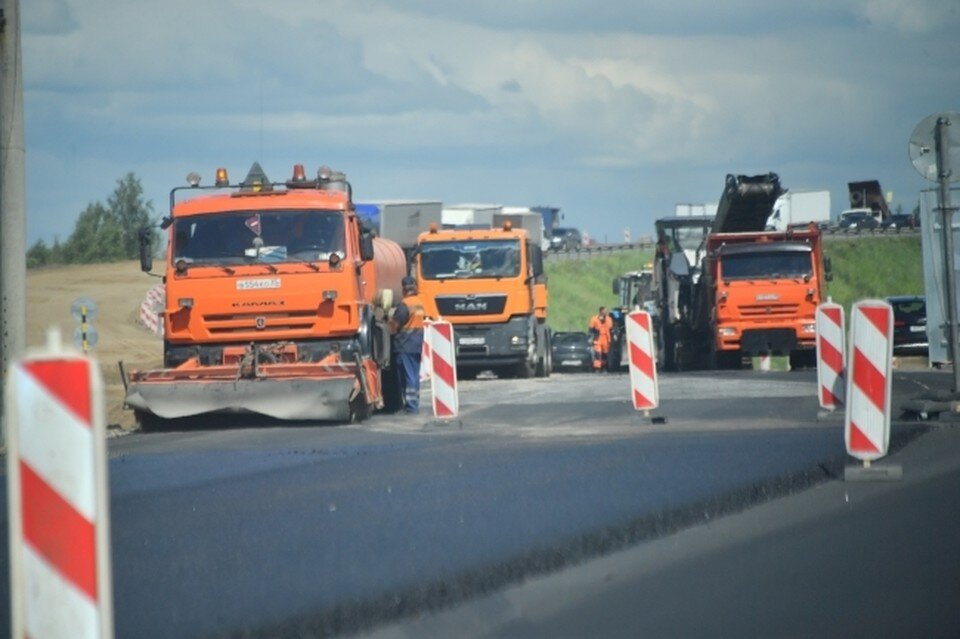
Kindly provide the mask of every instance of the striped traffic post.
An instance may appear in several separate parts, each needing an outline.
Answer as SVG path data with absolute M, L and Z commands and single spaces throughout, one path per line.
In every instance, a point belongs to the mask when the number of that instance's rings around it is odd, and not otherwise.
M 421 383 L 428 381 L 431 377 L 432 373 L 432 359 L 429 335 L 432 321 L 425 319 L 423 323 L 424 336 L 421 353 L 420 379 Z
M 59 334 L 51 332 L 46 350 L 29 353 L 9 367 L 5 401 L 8 436 L 7 471 L 12 637 L 37 639 L 72 638 L 108 638 L 113 636 L 112 602 L 103 388 L 99 370 L 94 360 L 79 353 L 61 348 Z
M 634 311 L 627 315 L 625 321 L 626 334 L 629 353 L 629 371 L 632 403 L 636 411 L 643 411 L 644 418 L 650 418 L 650 410 L 659 407 L 659 394 L 651 315 L 645 311 Z M 666 420 L 659 418 L 653 418 L 654 422 L 661 423 Z
M 453 419 L 459 414 L 459 407 L 454 340 L 452 326 L 449 321 L 437 320 L 432 322 L 426 332 L 429 336 L 429 340 L 431 352 L 432 384 L 432 399 L 434 416 L 441 419 Z
M 845 316 L 843 307 L 837 303 L 825 302 L 818 306 L 815 318 L 816 334 L 818 397 L 820 407 L 831 412 L 844 405 L 846 396 L 845 387 L 846 355 L 845 344 Z
M 863 462 L 863 467 L 869 470 L 871 462 L 886 455 L 889 443 L 892 366 L 892 346 L 893 312 L 890 304 L 880 300 L 865 300 L 855 303 L 851 313 L 850 341 L 851 345 L 846 395 L 847 399 L 844 430 L 847 453 Z

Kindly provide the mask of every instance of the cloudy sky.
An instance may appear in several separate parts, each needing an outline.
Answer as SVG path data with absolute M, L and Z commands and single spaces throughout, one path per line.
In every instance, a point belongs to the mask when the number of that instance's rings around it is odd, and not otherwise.
M 357 200 L 396 198 L 561 206 L 566 223 L 615 242 L 630 228 L 634 237 L 652 232 L 653 219 L 672 213 L 677 202 L 716 202 L 726 174 L 779 173 L 783 185 L 794 190 L 831 189 L 835 213 L 846 205 L 846 182 L 874 178 L 909 212 L 927 184 L 908 162 L 907 143 L 916 124 L 932 112 L 960 110 L 960 2 L 956 0 L 732 0 L 722 3 L 669 0 L 548 1 L 328 0 L 20 0 L 26 125 L 28 242 L 68 237 L 78 214 L 91 202 L 105 201 L 125 173 L 138 175 L 157 214 L 166 212 L 168 192 L 195 169 L 210 182 L 217 166 L 225 166 L 236 180 L 258 159 L 273 180 L 285 179 L 294 163 L 332 166 L 348 173 Z

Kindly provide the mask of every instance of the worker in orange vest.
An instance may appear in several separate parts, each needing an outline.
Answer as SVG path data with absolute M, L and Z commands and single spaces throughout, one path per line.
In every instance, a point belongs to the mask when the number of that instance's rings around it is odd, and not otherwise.
M 611 333 L 613 325 L 612 319 L 607 314 L 605 306 L 600 306 L 597 314 L 590 319 L 588 327 L 593 338 L 593 367 L 595 371 L 599 372 L 606 369 L 606 361 L 611 339 Z
M 407 275 L 402 281 L 403 300 L 397 305 L 389 324 L 393 334 L 392 345 L 394 356 L 399 365 L 400 379 L 400 386 L 403 396 L 405 413 L 419 413 L 421 353 L 423 344 L 425 311 L 423 303 L 418 294 L 416 279 Z

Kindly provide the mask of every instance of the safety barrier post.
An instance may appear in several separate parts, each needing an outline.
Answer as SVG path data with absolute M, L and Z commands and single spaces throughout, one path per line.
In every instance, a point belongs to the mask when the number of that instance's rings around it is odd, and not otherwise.
M 659 407 L 659 394 L 651 316 L 645 311 L 635 311 L 628 314 L 625 320 L 626 335 L 629 352 L 629 368 L 632 400 L 635 410 L 642 411 L 644 418 L 654 423 L 665 423 L 666 417 L 651 417 L 650 411 Z
M 819 404 L 822 409 L 832 412 L 845 404 L 846 353 L 845 348 L 845 314 L 842 305 L 826 301 L 818 306 L 815 317 L 816 335 L 818 396 Z
M 456 418 L 459 413 L 459 407 L 454 336 L 452 325 L 448 321 L 438 320 L 432 322 L 426 332 L 429 337 L 431 360 L 432 399 L 434 416 L 439 419 L 448 420 Z
M 46 349 L 30 352 L 9 367 L 5 406 L 8 429 L 7 474 L 12 638 L 113 637 L 113 629 L 103 388 L 99 368 L 93 359 L 61 346 L 59 333 L 51 331 Z
M 846 480 L 883 479 L 900 479 L 903 470 L 898 466 L 873 467 L 871 463 L 887 454 L 890 432 L 890 411 L 892 380 L 892 350 L 893 310 L 887 302 L 879 300 L 863 300 L 854 304 L 851 314 L 849 367 L 846 390 L 846 404 L 844 434 L 847 454 L 862 461 L 862 466 L 847 466 L 845 474 Z
M 430 380 L 432 373 L 432 357 L 429 337 L 432 320 L 424 320 L 424 336 L 421 354 L 420 379 L 421 383 Z

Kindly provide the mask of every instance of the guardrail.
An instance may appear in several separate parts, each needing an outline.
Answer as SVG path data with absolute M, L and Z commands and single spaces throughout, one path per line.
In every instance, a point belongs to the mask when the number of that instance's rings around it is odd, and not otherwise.
M 864 230 L 856 229 L 844 229 L 837 227 L 829 227 L 821 230 L 824 235 L 835 236 L 868 237 L 875 236 L 879 237 L 896 235 L 900 234 L 907 235 L 917 235 L 920 231 L 920 227 L 889 228 L 885 229 L 881 228 Z
M 642 240 L 635 243 L 611 244 L 593 244 L 576 249 L 566 250 L 551 250 L 543 254 L 546 259 L 573 259 L 590 258 L 613 253 L 637 250 L 654 250 L 654 242 L 647 240 Z
M 589 258 L 619 252 L 634 250 L 653 250 L 655 246 L 651 239 L 642 239 L 636 243 L 608 244 L 593 244 L 576 249 L 564 250 L 549 250 L 544 255 L 546 259 L 574 259 Z M 824 236 L 838 239 L 849 238 L 847 239 L 878 237 L 890 237 L 898 235 L 917 235 L 920 231 L 920 227 L 914 227 L 858 230 L 842 229 L 838 227 L 830 227 L 821 230 Z

